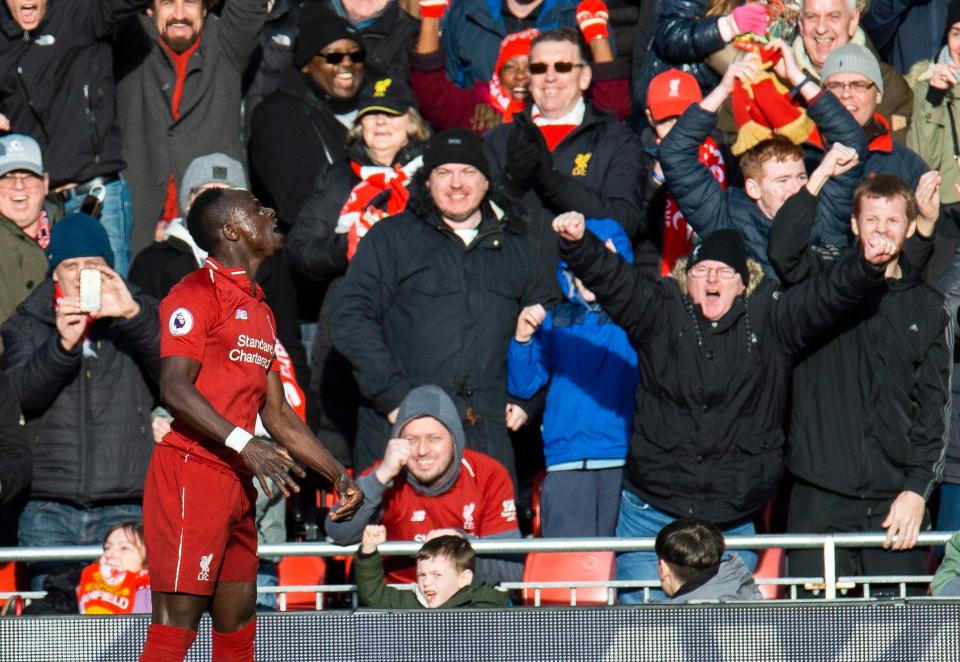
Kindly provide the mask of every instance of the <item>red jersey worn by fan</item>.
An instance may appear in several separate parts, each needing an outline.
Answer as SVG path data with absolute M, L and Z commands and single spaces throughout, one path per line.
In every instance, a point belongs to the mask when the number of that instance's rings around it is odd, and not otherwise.
M 256 496 L 250 471 L 237 452 L 193 429 L 178 419 L 154 451 L 145 486 L 144 513 L 147 546 L 151 561 L 151 580 L 155 591 L 211 595 L 218 581 L 255 582 L 258 562 L 254 516 Z M 194 386 L 218 413 L 234 425 L 253 434 L 257 415 L 266 400 L 268 371 L 277 371 L 275 320 L 258 284 L 253 291 L 245 270 L 227 269 L 209 257 L 203 267 L 183 278 L 161 303 L 161 358 L 181 356 L 201 363 Z
M 392 486 L 387 488 L 381 500 L 383 511 L 382 523 L 386 528 L 390 540 L 411 540 L 424 541 L 431 530 L 446 528 L 460 529 L 473 536 L 482 537 L 517 529 L 514 492 L 511 480 L 504 466 L 489 456 L 477 451 L 465 448 L 458 478 L 451 488 L 442 494 L 426 497 L 416 491 L 405 479 L 402 474 L 394 479 Z M 409 559 L 389 558 L 385 567 L 387 571 L 386 580 L 390 583 L 412 583 L 416 581 L 415 568 Z M 363 475 L 373 473 L 380 462 L 366 470 Z

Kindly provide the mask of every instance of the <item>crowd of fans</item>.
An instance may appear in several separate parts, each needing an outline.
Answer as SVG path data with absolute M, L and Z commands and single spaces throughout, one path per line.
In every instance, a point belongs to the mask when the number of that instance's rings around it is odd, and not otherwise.
M 479 585 L 520 579 L 522 558 L 475 555 L 461 540 L 516 538 L 530 531 L 531 491 L 542 489 L 540 527 L 543 536 L 658 536 L 656 551 L 619 554 L 616 578 L 661 580 L 665 599 L 752 599 L 755 552 L 725 555 L 722 533 L 886 531 L 884 549 L 837 551 L 840 575 L 927 574 L 929 550 L 915 545 L 920 530 L 960 530 L 960 407 L 954 408 L 954 339 L 960 292 L 960 0 L 927 2 L 662 0 L 5 0 L 0 7 L 0 500 L 0 546 L 104 545 L 104 557 L 83 571 L 53 561 L 28 564 L 32 589 L 78 586 L 71 606 L 91 613 L 140 611 L 149 596 L 140 509 L 146 468 L 173 420 L 159 393 L 161 324 L 174 334 L 192 319 L 161 319 L 159 300 L 208 257 L 185 220 L 195 199 L 210 188 L 247 188 L 276 212 L 285 247 L 255 275 L 276 318 L 277 362 L 288 401 L 357 480 L 367 499 L 352 521 L 326 522 L 312 495 L 284 501 L 261 490 L 257 519 L 261 542 L 327 536 L 339 544 L 363 543 L 355 567 L 362 600 L 377 606 L 501 605 L 504 597 Z M 384 539 L 426 541 L 416 560 L 380 560 L 375 549 Z M 789 574 L 820 575 L 814 552 L 791 552 Z M 97 307 L 82 298 L 81 271 L 101 273 Z M 957 588 L 957 542 L 934 588 Z M 419 584 L 419 601 L 384 590 L 383 578 Z M 262 583 L 276 582 L 274 560 L 261 559 Z

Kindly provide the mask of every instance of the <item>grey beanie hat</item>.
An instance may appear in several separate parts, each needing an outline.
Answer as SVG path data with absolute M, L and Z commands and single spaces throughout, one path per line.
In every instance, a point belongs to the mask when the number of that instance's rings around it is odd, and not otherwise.
M 452 464 L 434 484 L 427 486 L 420 484 L 413 476 L 406 472 L 406 481 L 419 492 L 427 496 L 436 496 L 449 490 L 459 475 L 459 470 L 465 447 L 465 437 L 460 416 L 452 400 L 443 389 L 434 385 L 422 385 L 411 390 L 401 403 L 396 421 L 391 431 L 391 438 L 398 437 L 408 423 L 418 418 L 431 417 L 437 420 L 447 428 L 454 440 L 454 456 Z
M 858 73 L 871 80 L 876 86 L 879 92 L 883 94 L 883 82 L 881 70 L 877 59 L 871 51 L 865 47 L 852 42 L 848 43 L 832 51 L 828 56 L 821 72 L 821 78 L 825 83 L 831 75 L 839 73 Z
M 240 162 L 222 153 L 212 153 L 193 159 L 184 174 L 179 193 L 179 200 L 181 212 L 186 217 L 191 192 L 195 189 L 210 183 L 223 183 L 228 185 L 232 188 L 248 188 L 247 180 L 243 166 Z

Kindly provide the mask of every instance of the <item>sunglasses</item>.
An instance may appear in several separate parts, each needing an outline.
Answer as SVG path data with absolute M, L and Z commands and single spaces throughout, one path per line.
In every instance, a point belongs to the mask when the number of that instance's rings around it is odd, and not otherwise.
M 575 68 L 579 68 L 587 66 L 583 63 L 561 62 L 551 63 L 536 62 L 529 64 L 529 70 L 531 75 L 543 75 L 547 73 L 548 69 L 552 66 L 555 71 L 560 74 L 570 73 Z
M 352 63 L 358 64 L 364 62 L 366 53 L 363 49 L 350 52 L 334 52 L 318 53 L 318 56 L 322 57 L 328 65 L 338 65 L 342 63 L 345 58 L 349 58 Z

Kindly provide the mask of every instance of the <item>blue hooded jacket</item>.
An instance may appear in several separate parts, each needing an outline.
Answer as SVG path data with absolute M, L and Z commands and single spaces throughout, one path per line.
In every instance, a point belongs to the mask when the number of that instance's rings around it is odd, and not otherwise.
M 626 458 L 639 376 L 636 353 L 623 329 L 614 324 L 597 303 L 587 303 L 578 292 L 571 274 L 562 263 L 558 270 L 558 278 L 567 300 L 549 309 L 545 320 L 529 343 L 521 344 L 512 338 L 508 353 L 508 390 L 514 397 L 529 398 L 549 382 L 543 425 L 544 450 L 547 467 L 580 460 L 618 460 Z M 633 264 L 633 252 L 628 236 L 618 223 L 610 219 L 586 221 L 588 230 L 604 241 L 611 239 L 618 253 L 629 263 Z

